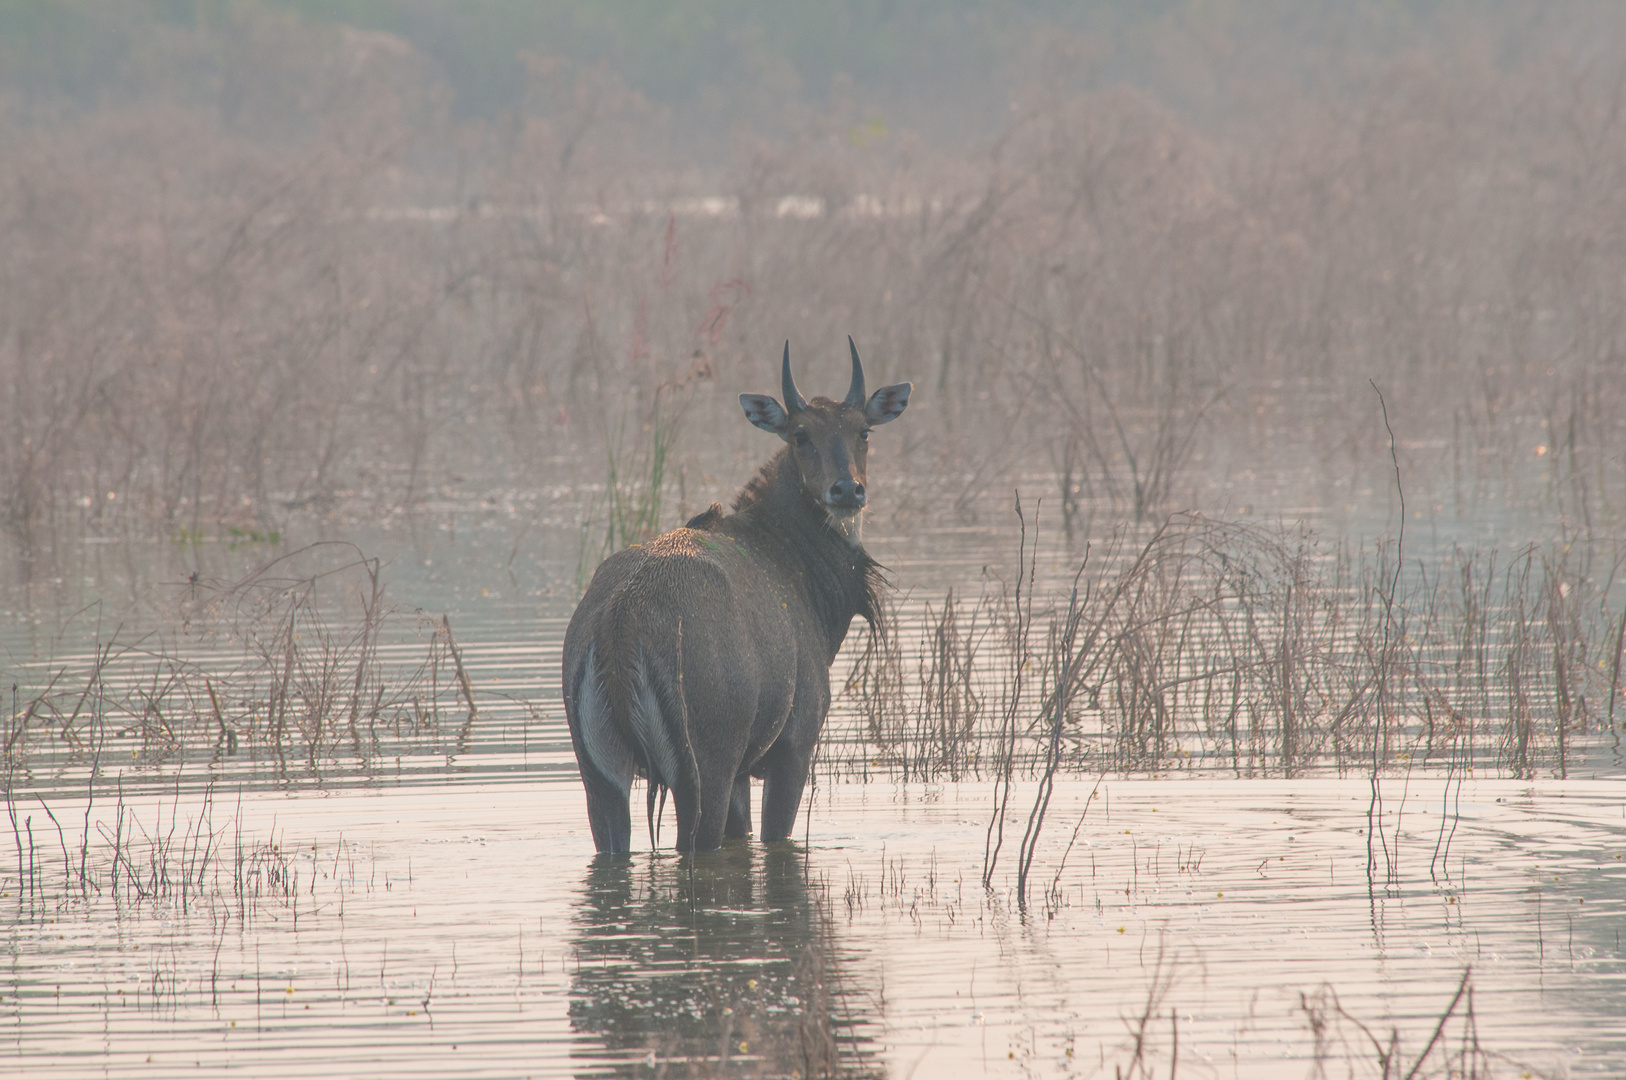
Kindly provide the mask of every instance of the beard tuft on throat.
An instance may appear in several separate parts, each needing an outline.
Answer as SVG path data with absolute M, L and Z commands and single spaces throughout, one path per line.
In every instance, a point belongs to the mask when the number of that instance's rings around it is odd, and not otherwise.
M 844 514 L 839 514 L 826 508 L 826 514 L 831 527 L 842 536 L 849 545 L 855 548 L 861 548 L 862 544 L 861 536 L 863 516 L 862 510 Z

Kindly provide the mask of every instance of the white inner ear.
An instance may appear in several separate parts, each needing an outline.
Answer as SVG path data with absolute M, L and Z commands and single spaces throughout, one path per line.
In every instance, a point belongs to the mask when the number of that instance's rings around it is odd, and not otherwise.
M 891 421 L 901 414 L 907 406 L 913 383 L 902 383 L 883 387 L 875 392 L 866 403 L 864 410 L 866 418 L 872 426 L 878 426 Z
M 775 400 L 765 395 L 741 394 L 739 399 L 748 421 L 757 427 L 783 437 L 786 433 L 789 418 L 781 405 Z

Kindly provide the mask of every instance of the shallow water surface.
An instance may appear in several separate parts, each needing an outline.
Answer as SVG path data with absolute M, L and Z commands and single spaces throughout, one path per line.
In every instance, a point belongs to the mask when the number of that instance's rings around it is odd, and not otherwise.
M 910 783 L 907 749 L 925 747 L 929 648 L 951 584 L 963 599 L 996 594 L 1016 563 L 1008 530 L 873 538 L 900 580 L 898 683 L 878 684 L 899 740 L 883 747 L 851 688 L 837 694 L 797 841 L 779 846 L 741 843 L 689 860 L 665 851 L 596 859 L 558 695 L 560 641 L 576 590 L 559 559 L 512 560 L 510 537 L 446 529 L 397 554 L 388 595 L 407 598 L 369 663 L 340 634 L 355 593 L 334 588 L 333 620 L 308 623 L 312 646 L 315 734 L 290 721 L 270 737 L 270 705 L 295 665 L 242 666 L 244 634 L 203 636 L 203 613 L 170 637 L 131 637 L 125 664 L 96 666 L 105 626 L 57 615 L 53 630 L 24 595 L 0 639 L 10 670 L 33 693 L 60 677 L 55 713 L 13 706 L 8 845 L 0 845 L 6 965 L 0 979 L 0 1075 L 769 1076 L 1288 1076 L 1486 1075 L 1621 1075 L 1625 1070 L 1626 805 L 1617 728 L 1581 720 L 1590 743 L 1566 757 L 1569 778 L 1495 779 L 1443 734 L 1434 754 L 1433 716 L 1398 716 L 1403 739 L 1386 749 L 1380 801 L 1346 761 L 1288 780 L 1279 759 L 1241 760 L 1191 706 L 1155 773 L 1115 760 L 1098 701 L 1076 719 L 1080 735 L 1032 846 L 1025 893 L 1018 884 L 1037 788 L 1023 765 L 1010 792 L 985 781 Z M 979 677 L 984 727 L 996 731 L 1005 651 L 986 612 L 975 635 L 991 674 Z M 365 675 L 395 697 L 356 737 L 343 692 Z M 1065 596 L 1079 553 L 1046 547 L 1033 572 L 1044 597 Z M 856 633 L 832 675 L 843 688 L 864 644 Z M 184 567 L 147 573 L 187 599 Z M 976 758 L 963 776 L 996 775 L 992 758 Z M 989 822 L 1003 799 L 1003 834 Z
M 560 782 L 470 782 L 301 794 L 143 791 L 117 807 L 51 800 L 61 839 L 39 799 L 14 805 L 34 840 L 34 863 L 6 870 L 7 959 L 0 999 L 5 1073 L 32 1076 L 150 1075 L 793 1076 L 830 1064 L 871 1075 L 1107 1075 L 1136 1064 L 1156 1075 L 1306 1077 L 1319 1056 L 1380 1076 L 1372 1034 L 1409 1067 L 1443 1029 L 1422 1075 L 1444 1075 L 1445 1057 L 1477 1043 L 1496 1075 L 1618 1075 L 1626 1056 L 1626 971 L 1618 935 L 1626 920 L 1626 801 L 1605 781 L 1386 781 L 1374 875 L 1368 876 L 1368 782 L 1315 780 L 1116 780 L 1059 784 L 1039 843 L 1024 908 L 1015 892 L 1018 848 L 1035 791 L 1017 783 L 990 890 L 981 883 L 994 789 L 989 785 L 821 784 L 795 844 L 739 843 L 691 861 L 666 853 L 595 859 L 577 785 Z M 123 885 L 77 892 L 78 863 L 103 857 L 116 824 L 127 838 Z M 154 893 L 160 866 L 194 883 L 143 900 L 132 881 Z M 1468 970 L 1470 989 L 1440 1023 Z

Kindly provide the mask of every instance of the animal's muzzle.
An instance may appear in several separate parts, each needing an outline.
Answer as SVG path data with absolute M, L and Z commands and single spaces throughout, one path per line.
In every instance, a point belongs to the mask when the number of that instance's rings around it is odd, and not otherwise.
M 865 507 L 866 497 L 864 485 L 849 477 L 839 479 L 832 484 L 826 496 L 826 503 L 832 510 L 857 510 Z

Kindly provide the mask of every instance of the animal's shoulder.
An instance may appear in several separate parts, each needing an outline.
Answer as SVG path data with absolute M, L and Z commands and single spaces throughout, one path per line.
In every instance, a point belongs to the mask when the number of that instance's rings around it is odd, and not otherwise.
M 680 560 L 697 559 L 711 562 L 723 548 L 724 538 L 709 529 L 701 529 L 685 526 L 662 534 L 644 543 L 640 548 L 646 560 Z
M 668 580 L 693 577 L 722 579 L 740 568 L 746 548 L 737 538 L 714 528 L 699 529 L 685 526 L 660 535 L 644 543 L 636 550 L 641 557 L 635 576 L 644 580 Z
M 761 571 L 745 542 L 719 527 L 700 529 L 684 526 L 659 535 L 610 555 L 599 567 L 589 590 L 590 597 L 615 597 L 615 603 L 645 599 L 655 596 L 689 594 L 697 589 L 708 593 L 756 588 Z

